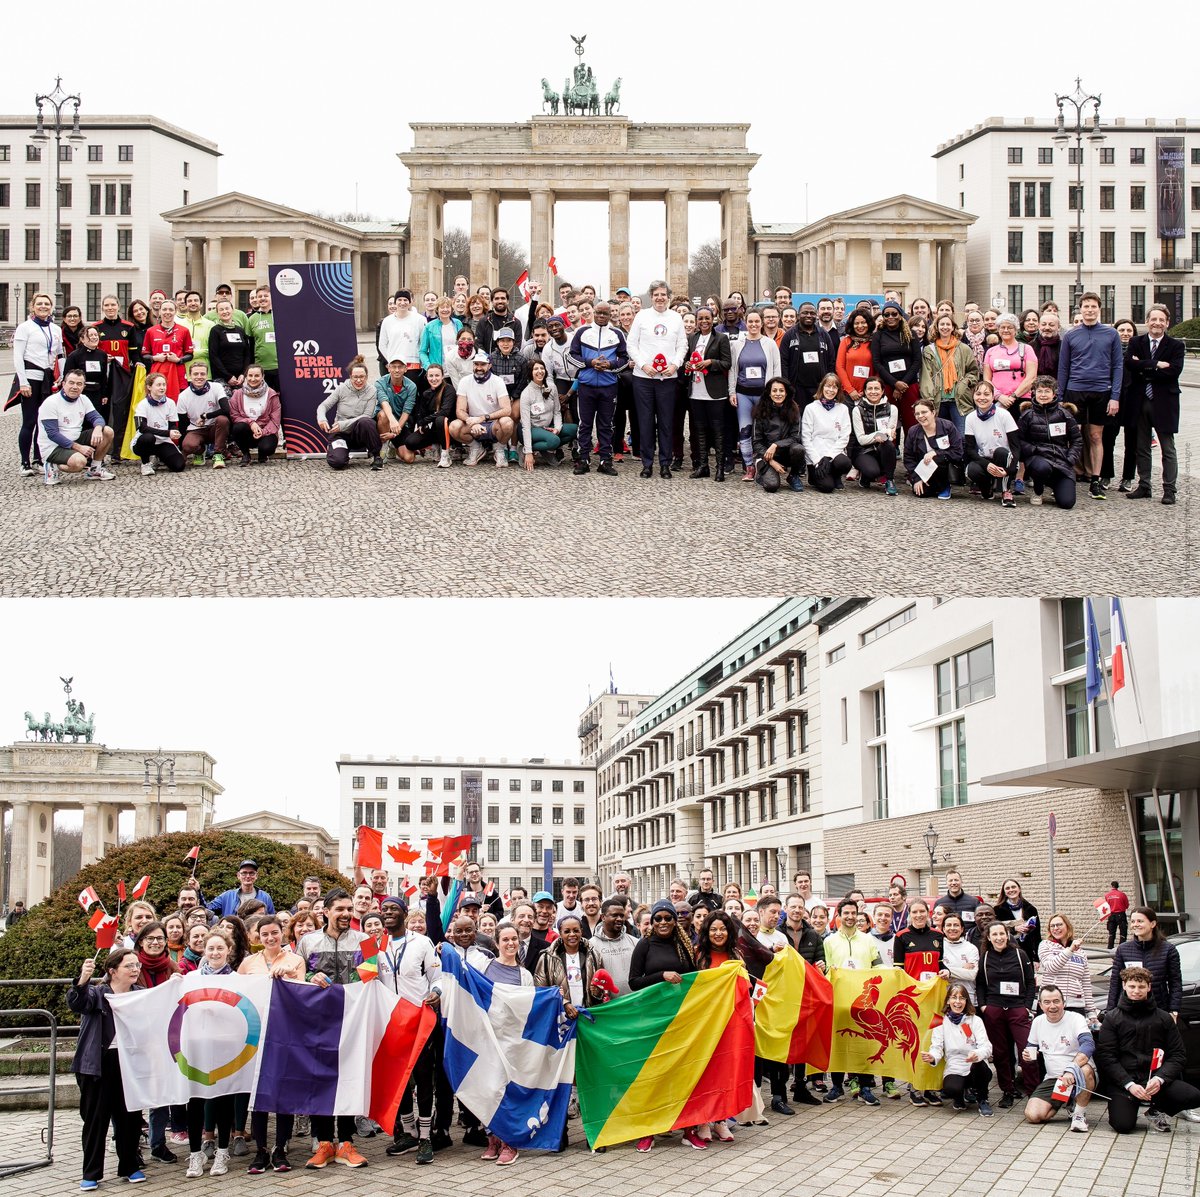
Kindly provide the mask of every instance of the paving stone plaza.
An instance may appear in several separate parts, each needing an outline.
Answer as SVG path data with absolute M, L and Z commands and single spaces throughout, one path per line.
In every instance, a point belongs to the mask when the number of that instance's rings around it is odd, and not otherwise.
M 1033 507 L 1023 498 L 1012 512 L 956 493 L 948 503 L 858 491 L 767 495 L 733 475 L 722 485 L 677 473 L 671 481 L 638 479 L 638 464 L 627 457 L 617 478 L 572 476 L 569 462 L 533 472 L 483 465 L 438 470 L 432 457 L 409 467 L 390 461 L 382 473 L 372 473 L 364 461 L 336 474 L 321 461 L 275 461 L 265 467 L 187 470 L 183 475 L 140 476 L 136 464 L 119 466 L 117 480 L 102 486 L 71 477 L 55 488 L 7 470 L 0 475 L 0 498 L 8 517 L 0 529 L 0 596 L 347 596 L 528 595 L 707 596 L 793 593 L 1196 593 L 1200 561 L 1195 507 L 1200 466 L 1200 364 L 1187 364 L 1179 448 L 1180 503 L 1129 502 L 1113 488 L 1106 502 L 1089 501 L 1084 489 L 1073 511 Z M 16 416 L 0 418 L 0 438 L 16 438 Z
M 525 1155 L 498 1175 L 495 1164 L 478 1161 L 479 1148 L 463 1148 L 457 1127 L 453 1147 L 437 1154 L 433 1166 L 417 1167 L 412 1155 L 391 1160 L 383 1153 L 388 1139 L 355 1140 L 370 1164 L 354 1173 L 332 1165 L 319 1172 L 298 1168 L 286 1175 L 247 1176 L 247 1158 L 232 1159 L 228 1177 L 184 1181 L 185 1156 L 176 1166 L 151 1162 L 145 1192 L 219 1192 L 230 1197 L 267 1193 L 392 1194 L 404 1192 L 540 1193 L 549 1196 L 589 1193 L 642 1193 L 654 1197 L 692 1197 L 749 1192 L 768 1197 L 1021 1197 L 1143 1197 L 1192 1197 L 1200 1184 L 1200 1125 L 1177 1121 L 1173 1135 L 1137 1132 L 1120 1138 L 1101 1124 L 1085 1135 L 1071 1133 L 1063 1119 L 1040 1128 L 1026 1125 L 1015 1108 L 990 1119 L 886 1101 L 874 1111 L 855 1103 L 800 1109 L 794 1118 L 773 1117 L 768 1127 L 736 1129 L 736 1143 L 699 1152 L 681 1144 L 678 1135 L 659 1139 L 649 1155 L 640 1155 L 628 1144 L 595 1156 L 587 1151 L 578 1121 L 569 1124 L 572 1144 L 564 1155 Z M 58 1111 L 53 1166 L 0 1182 L 0 1191 L 47 1197 L 75 1189 L 81 1160 L 78 1117 L 73 1109 Z M 45 1117 L 6 1113 L 5 1159 L 32 1145 Z M 103 1189 L 125 1187 L 115 1179 L 116 1160 L 110 1146 Z M 303 1162 L 304 1152 L 294 1148 L 289 1158 Z

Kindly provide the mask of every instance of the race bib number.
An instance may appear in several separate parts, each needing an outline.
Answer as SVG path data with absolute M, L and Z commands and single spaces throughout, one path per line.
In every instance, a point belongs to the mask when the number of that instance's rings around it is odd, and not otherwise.
M 999 357 L 993 360 L 993 370 L 1002 370 L 1007 371 L 1012 369 L 1011 361 L 1007 358 L 999 358 Z
M 95 373 L 99 373 L 101 368 L 101 363 L 95 361 L 89 360 L 85 362 L 85 372 L 89 374 Z
M 802 355 L 802 359 L 805 364 L 817 364 L 819 361 L 819 353 L 816 351 L 805 351 Z
M 888 363 L 889 370 L 894 374 L 899 374 L 904 373 L 907 368 L 907 363 L 902 359 L 894 359 Z
M 264 341 L 267 343 L 275 343 L 276 339 L 276 333 L 272 330 L 266 332 L 264 335 Z
M 936 437 L 935 442 L 938 448 L 945 449 L 949 448 L 949 437 L 946 435 Z
M 1018 996 L 1020 991 L 1017 983 L 1010 981 L 1002 981 L 1000 984 L 1000 992 L 1002 996 Z
M 975 923 L 975 915 L 973 911 L 963 911 L 960 916 L 965 923 Z
M 852 377 L 865 379 L 870 376 L 870 367 L 863 365 L 853 366 Z
M 346 439 L 341 438 L 337 438 L 330 442 L 330 448 L 345 449 L 348 447 Z
M 506 386 L 514 383 L 515 377 L 513 374 L 500 375 L 501 380 Z
M 536 400 L 531 404 L 530 409 L 531 415 L 538 417 L 542 416 L 548 408 L 543 400 Z
M 227 342 L 239 344 L 243 341 L 240 333 L 231 333 L 233 332 L 227 334 Z
M 762 367 L 756 366 L 748 366 L 745 373 L 748 380 L 757 380 L 761 379 L 763 375 L 763 371 Z
M 846 961 L 845 967 L 849 969 L 857 969 L 858 967 L 856 962 L 852 957 Z
M 890 422 L 888 418 L 882 418 L 877 421 L 876 426 L 876 431 L 885 434 L 890 434 Z
M 918 980 L 922 982 L 932 981 L 936 979 L 938 975 L 936 972 L 928 971 L 923 971 L 918 975 Z
M 1049 424 L 1049 434 L 1053 437 L 1060 437 L 1066 435 L 1066 426 L 1065 422 L 1054 422 Z

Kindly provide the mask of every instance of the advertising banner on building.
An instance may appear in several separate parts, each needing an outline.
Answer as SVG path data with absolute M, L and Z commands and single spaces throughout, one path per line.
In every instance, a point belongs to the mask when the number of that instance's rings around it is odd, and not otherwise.
M 482 840 L 482 772 L 477 770 L 462 770 L 461 775 L 462 815 L 462 831 L 464 835 L 471 835 L 473 844 Z
M 344 379 L 345 365 L 358 353 L 351 264 L 347 262 L 316 262 L 274 266 L 269 269 L 278 358 L 284 436 L 289 457 L 325 455 L 328 439 L 317 425 L 317 407 Z
M 1180 136 L 1160 136 L 1156 140 L 1158 232 L 1159 239 L 1185 237 L 1184 186 L 1184 138 Z

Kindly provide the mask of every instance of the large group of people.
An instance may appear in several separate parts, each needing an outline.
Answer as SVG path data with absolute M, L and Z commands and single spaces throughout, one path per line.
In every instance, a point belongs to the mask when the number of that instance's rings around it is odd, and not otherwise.
M 234 886 L 208 900 L 192 877 L 164 914 L 142 899 L 125 908 L 124 940 L 109 954 L 98 980 L 93 960 L 84 961 L 67 1001 L 82 1018 L 74 1068 L 80 1082 L 84 1154 L 82 1189 L 95 1189 L 102 1178 L 108 1126 L 114 1127 L 119 1175 L 135 1183 L 146 1179 L 141 1112 L 126 1109 L 109 994 L 170 983 L 179 974 L 267 973 L 283 982 L 326 986 L 357 983 L 366 938 L 378 943 L 378 981 L 413 1003 L 440 1007 L 440 958 L 452 950 L 496 984 L 558 988 L 567 1018 L 618 995 L 679 983 L 686 974 L 739 959 L 759 979 L 775 953 L 789 946 L 817 970 L 897 968 L 919 980 L 942 977 L 948 985 L 941 1021 L 924 1044 L 923 1060 L 944 1067 L 941 1089 L 923 1090 L 865 1073 L 818 1075 L 805 1068 L 756 1059 L 753 1103 L 727 1121 L 685 1128 L 681 1142 L 696 1150 L 735 1141 L 737 1126 L 765 1125 L 767 1112 L 794 1117 L 794 1105 L 856 1101 L 877 1108 L 882 1098 L 993 1116 L 989 1095 L 995 1079 L 1003 1110 L 1023 1099 L 1025 1120 L 1042 1124 L 1066 1110 L 1072 1131 L 1087 1132 L 1089 1101 L 1102 1098 L 1114 1131 L 1170 1130 L 1172 1115 L 1200 1119 L 1200 1092 L 1185 1081 L 1186 1053 L 1177 1023 L 1182 999 L 1181 959 L 1147 906 L 1129 912 L 1129 937 L 1116 950 L 1109 992 L 1099 1001 L 1073 920 L 1062 911 L 1045 918 L 1010 877 L 992 901 L 966 891 L 956 869 L 935 901 L 911 895 L 894 880 L 886 898 L 870 899 L 856 890 L 831 903 L 813 894 L 811 875 L 801 871 L 785 896 L 766 883 L 755 896 L 732 882 L 718 893 L 711 869 L 701 870 L 696 888 L 676 877 L 665 896 L 635 903 L 628 875 L 618 874 L 607 897 L 598 885 L 566 878 L 559 901 L 549 891 L 501 893 L 475 861 L 461 866 L 457 880 L 424 877 L 410 903 L 390 892 L 383 869 L 363 874 L 352 892 L 307 877 L 295 902 L 286 908 L 259 886 L 256 861 L 243 860 Z M 248 1092 L 149 1110 L 145 1126 L 151 1158 L 167 1165 L 180 1161 L 172 1147 L 187 1148 L 186 1177 L 228 1174 L 232 1157 L 246 1157 L 249 1174 L 290 1171 L 289 1143 L 302 1139 L 309 1169 L 367 1164 L 354 1140 L 381 1130 L 367 1117 L 329 1116 L 302 1108 L 251 1111 Z M 462 1127 L 462 1142 L 501 1167 L 515 1163 L 521 1150 L 498 1139 L 454 1093 L 441 1063 L 445 1032 L 438 1025 L 416 1062 L 386 1154 L 427 1164 L 452 1143 L 452 1126 Z M 655 1148 L 649 1136 L 634 1144 L 639 1153 Z
M 395 292 L 376 331 L 379 379 L 358 356 L 316 412 L 331 468 L 344 470 L 359 453 L 378 471 L 390 457 L 409 465 L 428 454 L 437 464 L 551 466 L 571 456 L 574 473 L 617 475 L 616 465 L 631 453 L 643 479 L 669 479 L 689 465 L 688 477 L 723 482 L 731 473 L 769 493 L 810 488 L 824 495 L 853 485 L 895 496 L 898 478 L 912 496 L 950 499 L 955 491 L 1012 509 L 1019 498 L 1073 508 L 1079 488 L 1101 501 L 1114 486 L 1132 500 L 1152 497 L 1155 446 L 1161 457 L 1160 502 L 1176 502 L 1178 469 L 1175 447 L 1185 346 L 1166 332 L 1172 316 L 1161 304 L 1149 309 L 1144 333 L 1129 318 L 1103 324 L 1099 295 L 1085 291 L 1067 328 L 1055 303 L 1017 314 L 915 298 L 905 307 L 895 292 L 848 309 L 839 297 L 806 300 L 781 286 L 772 298 L 750 303 L 739 292 L 696 305 L 652 280 L 646 304 L 626 288 L 603 300 L 592 286 L 560 285 L 557 303 L 548 302 L 535 282 L 516 311 L 505 287 L 477 286 L 459 275 L 451 294 Z M 62 470 L 107 480 L 128 436 L 145 473 L 194 465 L 267 462 L 281 445 L 279 370 L 269 287 L 255 290 L 250 314 L 235 309 L 228 287 L 219 288 L 206 313 L 199 291 L 134 301 L 123 320 L 113 296 L 103 299 L 104 320 L 55 324 L 51 297 L 38 293 L 14 338 L 14 400 L 21 403 L 21 472 L 56 483 Z M 149 372 L 145 398 L 131 415 L 121 373 L 140 360 Z

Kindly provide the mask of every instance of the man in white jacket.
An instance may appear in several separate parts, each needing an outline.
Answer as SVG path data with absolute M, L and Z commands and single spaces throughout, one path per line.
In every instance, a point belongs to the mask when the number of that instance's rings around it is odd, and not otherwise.
M 426 323 L 424 317 L 413 310 L 412 295 L 409 290 L 401 289 L 395 293 L 396 311 L 383 320 L 378 336 L 380 356 L 387 362 L 398 360 L 405 362 L 410 376 L 420 371 L 419 347 Z
M 656 421 L 661 478 L 672 478 L 671 470 L 674 408 L 678 389 L 677 378 L 687 352 L 687 339 L 682 318 L 677 312 L 668 310 L 671 292 L 665 280 L 655 280 L 649 285 L 652 307 L 638 312 L 630 329 L 627 340 L 628 356 L 634 366 L 633 385 L 639 425 L 642 467 L 640 478 L 652 478 Z

